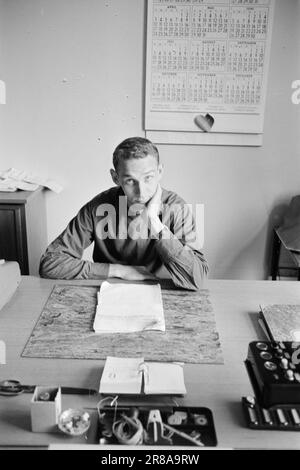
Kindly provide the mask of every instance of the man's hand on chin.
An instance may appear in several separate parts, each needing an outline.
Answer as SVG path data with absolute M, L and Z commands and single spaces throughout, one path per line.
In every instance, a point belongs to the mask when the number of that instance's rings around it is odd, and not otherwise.
M 162 189 L 160 185 L 158 185 L 157 189 L 154 195 L 147 204 L 146 209 L 150 225 L 151 230 L 156 234 L 160 233 L 164 226 L 161 221 L 160 222 L 159 216 L 161 209 L 162 199 L 161 201 L 162 195 Z
M 162 200 L 161 202 L 162 193 L 162 189 L 159 184 L 156 191 L 153 196 L 143 208 L 140 213 L 137 212 L 138 215 L 130 222 L 128 229 L 128 234 L 132 239 L 143 238 L 149 238 L 148 229 L 150 229 L 150 233 L 155 235 L 159 234 L 164 227 L 159 218 L 159 213 L 160 215 Z
M 117 264 L 110 264 L 109 267 L 108 277 L 120 278 L 122 279 L 134 281 L 147 280 L 156 280 L 156 277 L 151 273 L 143 266 L 133 266 Z

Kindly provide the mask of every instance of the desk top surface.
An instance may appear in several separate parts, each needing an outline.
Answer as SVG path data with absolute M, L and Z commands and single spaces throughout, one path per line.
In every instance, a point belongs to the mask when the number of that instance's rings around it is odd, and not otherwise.
M 300 303 L 300 284 L 295 281 L 237 281 L 209 280 L 206 286 L 209 290 L 219 332 L 225 365 L 185 364 L 185 381 L 188 395 L 176 401 L 185 406 L 203 406 L 211 409 L 214 417 L 219 446 L 233 448 L 263 448 L 300 449 L 300 441 L 298 432 L 254 431 L 246 429 L 241 404 L 241 397 L 253 394 L 251 386 L 244 366 L 249 342 L 258 339 L 263 339 L 263 335 L 257 324 L 257 314 L 259 310 L 259 304 L 286 303 Z M 6 343 L 6 365 L 0 365 L 1 379 L 16 379 L 25 384 L 57 385 L 98 388 L 104 361 L 96 360 L 48 359 L 22 358 L 21 353 L 55 283 L 70 283 L 70 281 L 53 281 L 30 277 L 23 277 L 21 284 L 11 300 L 0 312 L 0 339 Z M 25 394 L 14 397 L 0 397 L 0 445 L 11 446 L 46 446 L 50 443 L 66 444 L 83 443 L 81 439 L 74 440 L 62 435 L 32 433 L 30 426 L 30 395 Z M 63 398 L 63 409 L 71 407 L 82 407 L 95 410 L 98 398 L 66 395 Z M 71 281 L 83 285 L 99 285 L 100 281 Z M 91 432 L 87 442 L 93 443 L 94 436 Z

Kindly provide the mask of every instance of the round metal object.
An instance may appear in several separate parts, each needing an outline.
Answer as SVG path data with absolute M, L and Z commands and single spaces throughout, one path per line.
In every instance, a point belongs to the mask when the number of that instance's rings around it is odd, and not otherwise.
M 50 393 L 48 392 L 44 392 L 40 393 L 38 397 L 38 401 L 49 401 L 50 399 Z
M 60 414 L 58 422 L 58 426 L 61 431 L 68 435 L 73 436 L 77 436 L 85 434 L 88 430 L 91 424 L 90 417 L 89 413 L 83 410 L 77 409 L 67 409 Z

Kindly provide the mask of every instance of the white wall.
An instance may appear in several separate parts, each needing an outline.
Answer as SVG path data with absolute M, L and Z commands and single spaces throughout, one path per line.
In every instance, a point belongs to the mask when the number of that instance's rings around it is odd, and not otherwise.
M 111 184 L 109 173 L 112 151 L 124 137 L 143 134 L 143 82 L 145 27 L 145 2 L 140 0 L 0 0 L 0 77 L 7 82 L 7 104 L 0 107 L 0 169 L 11 167 L 26 168 L 57 179 L 66 189 L 59 195 L 48 192 L 47 197 L 49 242 L 63 229 L 68 221 L 86 201 Z M 205 203 L 205 250 L 210 266 L 210 276 L 221 278 L 261 279 L 265 277 L 269 255 L 270 228 L 292 195 L 299 193 L 300 148 L 299 139 L 300 107 L 291 103 L 291 82 L 300 78 L 300 48 L 299 33 L 300 5 L 298 0 L 277 0 L 273 37 L 267 101 L 266 105 L 264 145 L 260 148 L 197 146 L 159 146 L 165 169 L 164 186 L 177 191 L 190 203 Z

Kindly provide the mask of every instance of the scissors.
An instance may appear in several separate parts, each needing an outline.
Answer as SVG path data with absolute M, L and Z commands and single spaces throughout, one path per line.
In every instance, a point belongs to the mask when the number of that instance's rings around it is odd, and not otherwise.
M 24 385 L 19 382 L 20 381 L 7 379 L 7 380 L 0 381 L 0 395 L 5 396 L 14 396 L 19 395 L 23 393 L 33 393 L 35 389 L 36 385 Z M 94 389 L 81 388 L 71 387 L 61 387 L 61 392 L 64 394 L 71 394 L 90 395 L 94 395 L 98 394 L 98 391 Z

